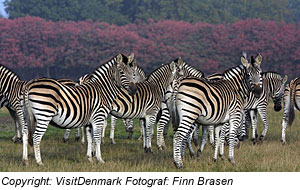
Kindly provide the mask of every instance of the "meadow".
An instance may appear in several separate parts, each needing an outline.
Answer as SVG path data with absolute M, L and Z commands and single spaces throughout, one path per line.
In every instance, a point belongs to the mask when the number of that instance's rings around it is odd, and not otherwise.
M 287 128 L 287 145 L 282 145 L 280 141 L 281 135 L 281 122 L 283 111 L 275 112 L 270 104 L 268 110 L 269 126 L 269 130 L 263 144 L 253 145 L 249 139 L 241 143 L 240 149 L 235 149 L 235 159 L 236 163 L 234 166 L 227 161 L 219 158 L 216 163 L 212 161 L 213 149 L 211 145 L 206 146 L 200 159 L 190 158 L 187 150 L 186 155 L 184 159 L 185 169 L 181 170 L 176 169 L 173 163 L 172 144 L 172 127 L 170 127 L 168 135 L 166 139 L 166 150 L 162 151 L 158 151 L 156 144 L 156 135 L 152 141 L 154 154 L 145 154 L 142 148 L 142 142 L 138 140 L 139 134 L 139 125 L 137 120 L 135 124 L 133 139 L 127 139 L 128 134 L 125 131 L 122 121 L 118 119 L 115 135 L 116 144 L 110 144 L 109 139 L 109 126 L 106 131 L 105 144 L 101 145 L 102 156 L 106 163 L 100 164 L 96 162 L 92 164 L 88 162 L 86 155 L 86 145 L 74 141 L 75 131 L 71 131 L 70 139 L 65 144 L 62 141 L 64 130 L 49 126 L 42 140 L 41 147 L 41 153 L 44 166 L 39 167 L 35 162 L 33 148 L 29 146 L 29 166 L 24 166 L 21 161 L 22 157 L 22 145 L 13 143 L 11 139 L 13 135 L 13 124 L 7 111 L 5 108 L 0 110 L 0 172 L 25 172 L 29 171 L 54 172 L 69 172 L 73 171 L 80 172 L 115 172 L 113 171 L 121 172 L 125 171 L 134 172 L 162 172 L 181 171 L 204 172 L 235 171 L 244 172 L 256 171 L 259 172 L 300 171 L 300 113 L 296 111 L 295 120 L 292 127 Z M 260 134 L 262 130 L 262 123 L 259 117 L 258 129 Z M 228 158 L 228 147 L 225 147 L 225 158 Z

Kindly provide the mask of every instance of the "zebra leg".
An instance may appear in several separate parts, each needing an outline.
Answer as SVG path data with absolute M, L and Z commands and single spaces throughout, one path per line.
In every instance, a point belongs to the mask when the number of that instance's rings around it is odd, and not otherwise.
M 214 145 L 215 142 L 213 141 L 215 140 L 214 135 L 214 127 L 215 126 L 211 125 L 209 126 L 208 127 L 209 134 L 210 140 L 210 144 L 213 145 Z
M 8 107 L 7 108 L 11 116 L 14 121 L 15 126 L 15 130 L 14 135 L 12 139 L 14 143 L 18 143 L 18 142 L 21 138 L 20 129 L 18 117 L 16 114 L 16 112 Z
M 117 119 L 117 118 L 112 115 L 111 116 L 111 123 L 110 136 L 110 140 L 111 144 L 116 144 L 115 140 L 114 139 L 114 135 L 115 127 Z
M 66 129 L 63 137 L 63 141 L 64 143 L 67 142 L 67 141 L 69 137 L 71 129 L 70 131 L 70 129 Z
M 155 125 L 156 119 L 156 114 L 148 116 L 146 116 L 145 121 L 145 127 L 146 127 L 144 139 L 146 145 L 145 150 L 146 153 L 153 153 L 152 147 L 151 144 L 151 140 L 153 133 L 153 126 Z
M 214 152 L 213 161 L 216 162 L 217 160 L 218 154 L 218 150 L 221 144 L 220 131 L 222 127 L 223 129 L 224 125 L 223 128 L 222 125 L 217 125 L 215 128 L 214 133 L 215 131 L 215 137 Z
M 140 142 L 143 138 L 145 130 L 144 132 L 144 130 L 145 126 L 144 128 L 145 124 L 145 123 L 144 119 L 140 119 L 140 137 L 138 139 Z
M 192 132 L 193 136 L 192 137 L 194 145 L 197 147 L 199 146 L 198 142 L 199 132 L 199 125 L 195 123 L 194 126 L 195 124 L 195 129 L 193 133 Z
M 23 155 L 22 160 L 23 164 L 27 166 L 29 164 L 28 159 L 28 133 L 27 124 L 25 124 L 23 131 L 23 137 L 22 135 L 23 143 Z
M 75 141 L 78 142 L 80 138 L 80 127 L 78 127 L 77 129 L 76 127 Z
M 239 113 L 243 113 L 243 110 L 239 110 L 237 110 L 239 109 L 235 110 L 236 113 L 235 117 L 231 116 L 229 120 L 229 158 L 228 158 L 231 163 L 234 164 L 235 164 L 234 155 L 234 151 L 235 141 L 237 137 L 236 138 L 236 133 L 239 126 L 242 120 L 243 115 L 238 115 L 239 111 L 241 112 Z
M 208 139 L 208 126 L 206 125 L 202 125 L 202 132 L 201 143 L 197 153 L 197 157 L 198 159 L 200 158 L 206 144 Z
M 158 120 L 157 127 L 157 145 L 159 150 L 161 150 L 165 149 L 164 132 L 164 131 L 167 126 L 168 129 L 170 118 L 170 114 L 168 109 L 166 105 L 165 104 L 161 104 L 162 109 L 162 113 L 160 119 Z
M 199 129 L 199 126 L 197 124 L 193 124 L 192 130 L 190 134 L 188 136 L 188 140 L 187 138 L 188 143 L 189 151 L 191 157 L 194 157 L 195 156 L 195 152 L 192 146 L 192 140 L 194 136 L 195 135 L 193 134 L 198 132 L 195 130 Z M 199 133 L 199 130 L 198 131 Z
M 126 132 L 128 132 L 128 139 L 132 139 L 133 133 L 133 129 L 134 125 L 133 124 L 133 120 L 131 119 L 123 119 L 124 127 L 125 125 Z
M 84 138 L 85 134 L 85 126 L 82 126 L 81 128 L 82 132 L 81 143 L 83 146 L 85 143 L 85 136 Z
M 104 120 L 102 130 L 100 133 L 101 133 L 101 143 L 104 144 L 105 144 L 105 131 L 107 127 L 107 120 L 108 119 Z
M 222 127 L 221 125 L 221 130 L 218 137 L 215 138 L 219 138 L 220 142 L 219 146 L 220 150 L 219 154 L 222 160 L 224 160 L 224 149 L 225 143 L 226 133 L 226 129 L 227 131 L 229 127 L 229 123 L 227 122 L 228 123 L 224 123 Z M 216 135 L 217 137 L 217 134 Z
M 281 141 L 284 146 L 286 143 L 286 128 L 288 124 L 288 118 L 290 106 L 290 94 L 288 89 L 287 91 L 287 87 L 284 93 L 283 99 L 284 105 L 284 111 L 282 121 L 282 134 Z
M 262 133 L 259 138 L 259 140 L 261 143 L 264 139 L 264 137 L 265 137 L 268 130 L 269 126 L 267 119 L 267 112 L 266 108 L 258 108 L 258 112 L 262 120 L 264 125 L 264 129 Z
M 92 139 L 92 129 L 90 125 L 88 125 L 87 127 L 86 125 L 86 130 L 87 142 L 87 146 L 88 144 L 87 149 L 87 153 L 88 161 L 91 163 L 93 163 L 92 154 L 92 142 L 93 144 Z
M 42 138 L 45 133 L 50 122 L 52 118 L 53 117 L 49 118 L 48 116 L 48 118 L 41 120 L 37 118 L 37 124 L 36 129 L 33 134 L 33 144 L 35 155 L 36 163 L 40 166 L 42 166 L 43 165 L 41 157 L 40 147 L 40 143 L 42 139 Z M 46 120 L 47 119 L 49 120 Z
M 254 145 L 255 143 L 256 145 L 257 139 L 257 117 L 256 113 L 257 115 L 257 110 L 250 110 L 250 115 L 252 126 L 252 139 L 251 139 Z
M 104 110 L 101 115 L 101 110 L 98 118 L 94 118 L 92 123 L 93 134 L 93 138 L 96 144 L 96 158 L 99 163 L 105 163 L 103 159 L 102 159 L 100 146 L 102 141 L 101 138 L 103 136 L 102 132 L 104 131 L 103 129 L 104 127 L 107 123 L 107 115 L 109 114 L 105 114 Z

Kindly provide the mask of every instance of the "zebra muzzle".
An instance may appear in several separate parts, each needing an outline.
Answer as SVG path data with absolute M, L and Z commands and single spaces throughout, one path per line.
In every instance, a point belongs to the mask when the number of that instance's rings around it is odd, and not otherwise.
M 255 97 L 258 98 L 260 97 L 262 93 L 262 89 L 259 84 L 255 84 L 253 90 L 252 91 Z
M 129 87 L 128 93 L 132 96 L 133 95 L 137 92 L 137 88 L 135 84 L 136 83 L 130 82 Z

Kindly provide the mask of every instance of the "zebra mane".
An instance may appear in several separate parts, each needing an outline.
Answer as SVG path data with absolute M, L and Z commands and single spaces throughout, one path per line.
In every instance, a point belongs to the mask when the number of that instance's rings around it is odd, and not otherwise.
M 99 75 L 100 77 L 101 75 L 110 73 L 111 75 L 112 71 L 111 72 L 110 68 L 116 68 L 117 59 L 117 55 L 115 56 L 99 66 L 99 67 L 95 69 L 93 73 L 91 74 L 89 78 L 92 80 L 93 79 L 99 79 Z M 123 54 L 121 54 L 125 63 L 126 62 L 128 61 L 128 58 Z
M 163 64 L 159 67 L 154 70 L 147 76 L 146 81 L 148 81 L 154 78 L 156 78 L 157 74 L 161 73 L 162 71 L 168 69 L 166 68 L 170 68 L 170 64 L 169 63 L 167 64 Z
M 13 77 L 16 79 L 20 80 L 20 77 L 14 72 L 12 70 L 1 64 L 0 65 L 0 73 L 2 77 L 4 75 L 1 73 L 7 72 L 5 73 L 10 73 L 12 76 Z
M 239 74 L 245 73 L 245 70 L 243 65 L 237 65 L 239 66 L 232 67 L 228 69 L 223 72 L 223 76 L 228 78 L 232 78 L 233 75 L 231 73 Z
M 266 78 L 271 75 L 274 76 L 276 76 L 276 78 L 281 78 L 281 75 L 279 73 L 271 71 L 267 71 L 269 72 L 262 72 L 262 77 L 265 78 Z

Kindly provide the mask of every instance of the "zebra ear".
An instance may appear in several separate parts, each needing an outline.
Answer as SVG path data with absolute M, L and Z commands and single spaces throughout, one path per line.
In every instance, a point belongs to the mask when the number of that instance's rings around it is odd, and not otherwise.
M 286 74 L 283 79 L 283 83 L 284 85 L 287 81 L 288 77 Z
M 259 66 L 261 64 L 262 60 L 262 55 L 259 53 L 255 59 L 255 61 Z
M 177 71 L 176 67 L 177 67 L 175 62 L 173 60 L 170 65 L 171 67 L 172 72 L 175 73 L 176 69 Z
M 118 64 L 123 63 L 123 58 L 122 54 L 119 53 L 117 56 L 117 62 Z
M 132 63 L 132 62 L 134 59 L 134 53 L 131 53 L 129 57 L 128 58 L 128 63 Z
M 184 67 L 183 66 L 183 61 L 181 57 L 179 57 L 177 62 L 177 66 L 180 68 Z
M 245 57 L 242 56 L 241 58 L 241 62 L 244 67 L 248 68 L 250 65 Z

